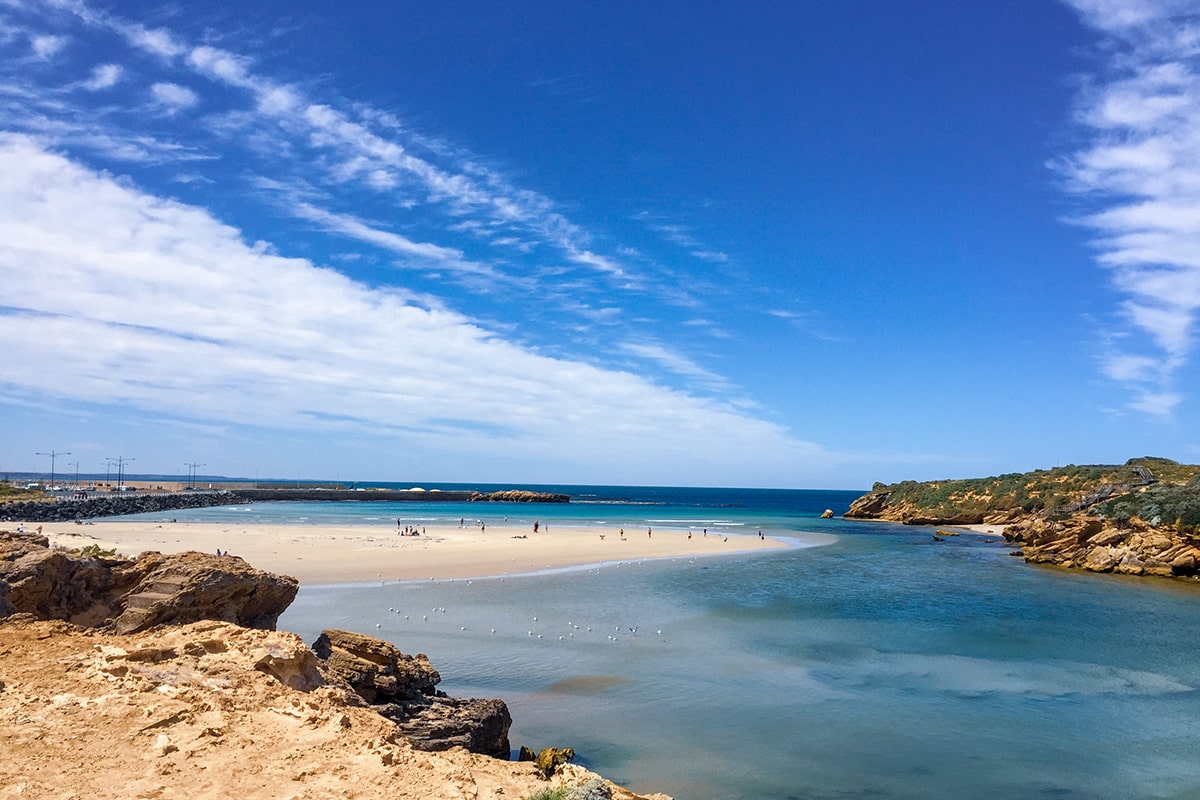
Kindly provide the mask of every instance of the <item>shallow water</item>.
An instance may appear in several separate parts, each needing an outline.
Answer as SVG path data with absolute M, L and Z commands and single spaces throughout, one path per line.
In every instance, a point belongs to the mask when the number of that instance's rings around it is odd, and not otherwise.
M 616 565 L 590 570 L 518 578 L 304 588 L 279 624 L 312 642 L 324 627 L 341 627 L 387 638 L 406 652 L 427 652 L 451 695 L 504 698 L 513 714 L 512 746 L 574 746 L 583 764 L 639 791 L 664 791 L 682 800 L 730 798 L 1200 798 L 1200 662 L 1193 651 L 1200 636 L 1200 586 L 1081 574 L 1027 566 L 1004 546 L 970 534 L 935 544 L 926 529 L 815 518 L 823 503 L 808 497 L 802 510 L 719 508 L 735 524 L 838 533 L 836 545 L 743 557 Z M 667 519 L 681 509 L 654 509 L 642 518 Z M 719 515 L 691 507 L 683 518 Z

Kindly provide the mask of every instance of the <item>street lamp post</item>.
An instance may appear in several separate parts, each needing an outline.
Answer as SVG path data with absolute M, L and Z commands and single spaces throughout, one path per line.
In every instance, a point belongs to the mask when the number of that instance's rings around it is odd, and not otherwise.
M 48 456 L 51 458 L 50 487 L 52 490 L 55 482 L 55 461 L 56 457 L 66 455 L 71 455 L 71 452 L 57 452 L 53 450 L 47 453 L 45 452 L 39 452 L 35 455 Z
M 109 463 L 114 462 L 118 465 L 118 482 L 117 491 L 123 491 L 123 468 L 126 463 L 136 460 L 135 458 L 118 457 L 114 458 L 108 459 Z
M 189 479 L 187 489 L 195 489 L 196 469 L 202 466 L 206 466 L 206 464 L 196 463 L 185 463 L 185 466 L 189 468 Z

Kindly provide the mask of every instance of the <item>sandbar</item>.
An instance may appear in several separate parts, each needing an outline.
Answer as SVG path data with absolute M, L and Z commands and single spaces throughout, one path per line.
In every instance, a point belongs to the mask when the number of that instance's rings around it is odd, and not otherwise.
M 147 551 L 170 553 L 187 551 L 228 552 L 263 570 L 295 577 L 305 585 L 374 581 L 453 579 L 525 574 L 586 565 L 640 560 L 720 556 L 767 551 L 795 545 L 781 539 L 751 535 L 729 535 L 672 529 L 626 531 L 622 541 L 617 528 L 557 527 L 535 533 L 525 526 L 489 525 L 484 529 L 451 525 L 427 526 L 422 536 L 405 536 L 387 525 L 308 525 L 261 523 L 209 523 L 112 520 L 99 519 L 82 525 L 68 522 L 43 523 L 43 532 L 53 544 L 73 549 L 94 545 L 131 557 Z

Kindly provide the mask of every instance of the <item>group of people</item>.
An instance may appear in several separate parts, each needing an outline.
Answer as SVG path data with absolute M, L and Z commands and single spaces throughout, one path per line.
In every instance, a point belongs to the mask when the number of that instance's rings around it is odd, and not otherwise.
M 419 532 L 415 526 L 403 525 L 402 520 L 398 518 L 397 521 L 397 534 L 403 536 L 420 536 L 426 531 L 423 527 Z

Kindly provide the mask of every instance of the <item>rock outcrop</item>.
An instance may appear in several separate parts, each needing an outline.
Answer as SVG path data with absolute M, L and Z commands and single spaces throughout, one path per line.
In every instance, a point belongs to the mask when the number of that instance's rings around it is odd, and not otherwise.
M 326 673 L 346 682 L 363 700 L 397 725 L 399 734 L 419 750 L 438 751 L 459 747 L 478 753 L 506 759 L 511 755 L 508 733 L 512 721 L 505 702 L 497 700 L 451 698 L 435 688 L 441 678 L 424 654 L 406 655 L 389 642 L 343 630 L 330 629 L 324 631 L 312 647 L 313 651 L 322 661 Z
M 274 629 L 277 619 L 294 598 L 299 586 L 295 579 L 255 569 L 240 558 L 192 552 L 168 555 L 147 552 L 136 560 L 52 549 L 44 536 L 0 532 L 0 614 L 27 613 L 39 619 L 58 619 L 89 627 L 110 626 L 118 633 L 131 633 L 161 624 L 183 624 L 206 619 L 232 622 L 248 628 Z
M 1122 524 L 1096 518 L 1073 518 L 1054 521 L 1035 519 L 1009 526 L 1004 529 L 1004 538 L 1021 546 L 1026 562 L 1081 568 L 1089 571 L 1165 577 L 1193 577 L 1200 574 L 1200 544 L 1195 537 L 1167 533 L 1136 518 Z
M 192 552 L 167 555 L 152 552 L 143 553 L 135 562 L 115 565 L 113 569 L 114 583 L 121 592 L 122 612 L 112 623 L 117 633 L 130 633 L 161 624 L 180 624 L 204 620 L 217 620 L 235 623 L 243 627 L 273 630 L 279 617 L 295 597 L 299 585 L 296 579 L 256 569 L 239 557 Z
M 873 491 L 855 500 L 845 516 L 852 519 L 877 519 L 913 525 L 1005 525 L 1005 538 L 1020 545 L 1026 561 L 1094 571 L 1146 576 L 1200 579 L 1200 466 L 1183 465 L 1167 459 L 1148 457 L 1130 460 L 1123 465 L 1071 466 L 989 478 L 924 482 L 907 481 L 890 485 L 876 484 Z
M 527 797 L 550 783 L 575 800 L 642 800 L 580 767 L 555 763 L 552 776 L 533 765 L 509 761 L 509 710 L 501 700 L 452 699 L 435 688 L 441 677 L 424 655 L 407 656 L 388 642 L 344 631 L 326 630 L 311 650 L 294 634 L 274 631 L 275 621 L 296 594 L 296 580 L 254 569 L 239 558 L 198 553 L 146 553 L 136 560 L 52 549 L 42 536 L 0 532 L 0 753 L 0 795 L 39 797 L 234 797 L 251 800 L 288 796 L 407 800 Z
M 570 496 L 565 494 L 538 492 L 523 490 L 503 490 L 489 493 L 473 493 L 470 500 L 474 502 L 540 503 L 570 503 Z
M 638 796 L 612 785 L 577 764 L 564 765 L 547 783 L 534 764 L 490 758 L 456 748 L 443 752 L 419 752 L 396 733 L 395 725 L 367 706 L 342 681 L 324 680 L 313 686 L 312 654 L 296 634 L 243 628 L 229 623 L 207 621 L 124 635 L 53 621 L 28 621 L 11 616 L 0 623 L 0 797 L 117 799 L 124 798 L 175 797 L 252 800 L 337 797 L 343 800 L 474 800 L 528 797 L 545 788 L 561 789 L 577 800 L 638 800 Z M 309 675 L 299 687 L 280 679 L 267 663 L 286 676 Z

